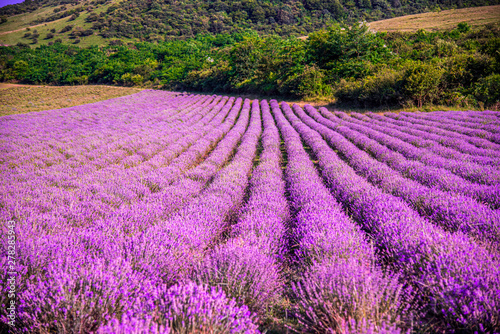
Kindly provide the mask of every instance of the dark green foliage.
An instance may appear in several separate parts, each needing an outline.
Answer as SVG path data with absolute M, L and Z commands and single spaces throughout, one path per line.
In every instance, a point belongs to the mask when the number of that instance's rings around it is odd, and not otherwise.
M 496 109 L 500 107 L 500 74 L 492 74 L 492 75 L 479 79 L 475 85 L 474 94 L 478 101 L 483 101 L 487 105 L 491 106 L 496 105 Z
M 471 28 L 470 25 L 465 22 L 463 22 L 458 24 L 457 29 L 460 33 L 464 33 L 469 32 Z
M 0 47 L 0 80 L 13 80 L 27 83 L 65 85 L 93 83 L 131 86 L 138 85 L 176 90 L 193 90 L 207 92 L 254 93 L 266 95 L 279 95 L 300 98 L 336 98 L 339 102 L 366 108 L 383 106 L 412 104 L 421 107 L 431 103 L 484 107 L 499 105 L 500 77 L 498 53 L 500 45 L 497 26 L 489 26 L 473 31 L 462 25 L 447 32 L 385 33 L 372 33 L 363 25 L 348 26 L 333 25 L 329 29 L 316 32 L 307 40 L 272 35 L 263 37 L 251 29 L 241 33 L 196 36 L 187 40 L 169 39 L 153 43 L 143 42 L 128 45 L 118 39 L 112 40 L 109 46 L 81 48 L 62 44 L 57 38 L 52 45 L 30 48 L 23 44 L 13 47 Z M 68 25 L 74 45 L 92 31 Z M 371 0 L 372 6 L 379 6 L 379 2 Z M 28 37 L 38 36 L 35 29 Z
M 244 0 L 210 0 L 206 1 L 192 0 L 175 1 L 171 0 L 128 0 L 117 3 L 110 0 L 97 0 L 86 2 L 75 0 L 34 0 L 0 8 L 0 16 L 9 16 L 32 11 L 45 6 L 57 6 L 50 15 L 33 22 L 37 23 L 48 22 L 67 17 L 72 20 L 85 11 L 91 13 L 84 18 L 87 23 L 92 23 L 95 31 L 106 38 L 135 38 L 145 41 L 163 41 L 165 36 L 169 39 L 185 39 L 200 34 L 215 34 L 240 32 L 250 29 L 257 31 L 261 34 L 274 34 L 282 36 L 300 36 L 330 26 L 332 22 L 345 22 L 351 24 L 364 20 L 370 21 L 429 11 L 433 9 L 459 8 L 499 4 L 500 0 L 462 0 L 458 2 L 448 1 L 426 0 L 413 1 L 401 0 L 292 0 L 283 1 L 271 0 L 266 1 Z M 467 33 L 470 28 L 466 23 L 457 28 L 456 35 Z M 98 15 L 94 10 L 102 8 L 103 5 L 108 6 Z M 78 6 L 60 6 L 64 4 L 70 4 Z
M 64 27 L 63 27 L 60 32 L 60 33 L 64 33 L 72 30 L 73 29 L 73 25 L 68 25 Z
M 403 85 L 406 96 L 415 102 L 420 109 L 425 102 L 433 102 L 433 100 L 437 98 L 441 81 L 443 74 L 443 70 L 437 66 L 431 63 L 427 64 L 421 62 L 417 62 L 409 65 L 403 77 Z
M 324 30 L 311 34 L 308 40 L 308 52 L 312 61 L 316 63 L 319 67 L 328 71 L 330 82 L 337 81 L 342 78 L 357 78 L 364 77 L 371 74 L 371 65 L 385 61 L 391 58 L 390 50 L 386 47 L 385 42 L 380 35 L 370 32 L 366 25 L 355 25 L 351 27 L 335 24 Z
M 324 96 L 331 93 L 331 87 L 325 84 L 325 74 L 315 65 L 305 65 L 302 71 L 298 73 L 294 73 L 286 79 L 280 91 L 286 94 L 306 98 L 311 98 Z
M 12 68 L 13 68 L 12 74 L 13 74 L 16 79 L 20 80 L 24 80 L 25 78 L 29 73 L 29 66 L 27 62 L 22 60 L 19 60 L 14 63 Z
M 335 94 L 338 99 L 345 103 L 358 107 L 382 106 L 389 105 L 396 105 L 402 101 L 404 97 L 403 90 L 403 76 L 404 72 L 386 68 L 385 67 L 376 73 L 359 80 L 349 80 L 341 79 L 339 83 L 335 86 Z

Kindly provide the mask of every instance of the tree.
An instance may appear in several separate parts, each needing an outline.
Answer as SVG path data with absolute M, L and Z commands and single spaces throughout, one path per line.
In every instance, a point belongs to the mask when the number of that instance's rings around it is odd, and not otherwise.
M 419 62 L 411 64 L 406 71 L 403 79 L 404 83 L 404 89 L 407 96 L 408 97 L 416 102 L 418 107 L 421 108 L 425 102 L 431 102 L 438 95 L 438 91 L 442 76 L 443 76 L 443 70 L 434 64 L 426 64 Z
M 16 61 L 13 66 L 13 71 L 14 75 L 18 80 L 22 80 L 25 78 L 29 71 L 29 65 L 26 61 L 22 60 L 18 60 L 20 61 Z
M 345 76 L 360 77 L 365 75 L 366 66 L 370 63 L 376 64 L 392 56 L 385 44 L 384 40 L 376 34 L 371 32 L 365 24 L 355 25 L 351 27 L 336 24 L 331 26 L 326 30 L 319 31 L 310 35 L 307 44 L 308 51 L 312 62 L 316 63 L 322 69 L 330 70 L 336 77 L 335 80 Z
M 479 79 L 475 86 L 474 93 L 475 97 L 479 100 L 485 103 L 489 106 L 493 106 L 496 104 L 497 109 L 500 103 L 500 74 L 492 74 L 492 75 Z

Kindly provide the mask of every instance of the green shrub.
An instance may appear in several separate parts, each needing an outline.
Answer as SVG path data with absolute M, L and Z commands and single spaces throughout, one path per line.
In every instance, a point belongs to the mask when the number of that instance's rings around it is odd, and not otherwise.
M 485 105 L 490 106 L 494 106 L 498 107 L 500 103 L 500 74 L 492 74 L 492 75 L 479 79 L 475 86 L 474 94 L 476 98 L 480 101 L 485 103 Z
M 14 75 L 16 79 L 21 80 L 25 79 L 25 78 L 29 71 L 29 65 L 26 61 L 22 60 L 19 60 L 15 62 L 13 66 L 13 75 Z
M 60 33 L 64 33 L 72 30 L 73 29 L 73 25 L 67 25 L 61 29 Z
M 414 62 L 410 64 L 405 72 L 403 80 L 403 88 L 406 97 L 412 100 L 416 103 L 417 107 L 421 108 L 424 103 L 433 102 L 434 99 L 438 97 L 439 93 L 439 87 L 444 71 L 439 67 L 431 63 Z
M 441 57 L 449 57 L 455 55 L 458 51 L 458 47 L 456 43 L 452 41 L 447 41 L 442 39 L 438 39 L 435 45 L 435 52 L 436 56 Z
M 208 92 L 229 91 L 230 89 L 228 82 L 229 78 L 228 77 L 229 66 L 228 62 L 221 62 L 214 66 L 210 67 L 206 69 L 194 70 L 190 71 L 186 77 L 182 82 L 188 87 L 192 87 L 192 89 L 197 90 Z
M 357 106 L 368 107 L 376 107 L 398 104 L 402 98 L 402 85 L 403 71 L 398 71 L 390 69 L 382 69 L 375 74 L 362 79 L 354 80 L 348 80 L 342 79 L 335 87 L 335 95 L 340 102 L 352 104 Z
M 324 84 L 324 73 L 315 65 L 305 65 L 303 70 L 288 77 L 283 83 L 280 88 L 280 92 L 283 94 L 291 95 L 302 98 L 306 98 L 317 97 L 331 94 L 331 88 Z
M 471 30 L 471 26 L 466 22 L 462 22 L 458 24 L 457 29 L 460 33 L 465 33 L 470 31 Z
M 457 55 L 448 59 L 447 60 L 444 66 L 445 70 L 443 77 L 443 83 L 447 90 L 458 89 L 464 93 L 468 91 L 469 89 L 479 78 L 488 76 L 492 73 L 494 66 L 494 60 L 490 56 L 477 53 L 472 55 L 463 54 Z
M 76 77 L 72 77 L 67 80 L 68 82 L 69 83 L 73 85 L 84 85 L 88 84 L 89 77 L 87 75 L 83 75 L 83 76 Z
M 138 74 L 126 73 L 121 76 L 121 80 L 124 85 L 129 86 L 139 85 L 142 84 L 143 80 L 143 77 L 140 75 Z

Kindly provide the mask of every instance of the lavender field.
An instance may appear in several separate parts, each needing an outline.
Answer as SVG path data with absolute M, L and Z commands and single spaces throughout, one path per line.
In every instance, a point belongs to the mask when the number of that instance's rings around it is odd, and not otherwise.
M 270 101 L 146 90 L 136 94 L 71 108 L 0 117 L 0 216 L 2 223 L 1 261 L 0 330 L 18 333 L 332 333 L 500 333 L 500 112 L 486 111 L 379 114 L 352 114 Z M 15 321 L 7 307 L 15 303 Z

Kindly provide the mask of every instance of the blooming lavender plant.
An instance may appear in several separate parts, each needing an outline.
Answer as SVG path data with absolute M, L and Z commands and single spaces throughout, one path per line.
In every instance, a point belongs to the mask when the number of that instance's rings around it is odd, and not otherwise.
M 142 318 L 123 316 L 121 320 L 115 319 L 111 320 L 107 325 L 100 327 L 97 333 L 100 334 L 170 334 L 171 330 L 164 326 L 157 323 L 150 317 Z
M 406 177 L 419 182 L 424 185 L 466 195 L 476 199 L 480 202 L 486 203 L 495 209 L 500 208 L 500 185 L 494 185 L 490 186 L 473 183 L 458 176 L 445 169 L 426 165 L 418 161 L 407 160 L 402 154 L 391 150 L 375 141 L 370 139 L 361 132 L 354 130 L 356 128 L 362 131 L 366 128 L 360 128 L 356 126 L 359 123 L 352 123 L 346 120 L 337 119 L 331 116 L 331 119 L 325 119 L 315 110 L 306 106 L 306 111 L 318 122 L 338 132 L 355 144 L 361 149 L 371 154 L 376 159 L 389 165 L 391 168 L 400 172 Z M 328 111 L 319 109 L 321 112 L 328 116 Z
M 126 315 L 118 319 L 114 319 L 99 329 L 98 334 L 115 333 L 162 333 L 189 334 L 193 333 L 208 334 L 224 333 L 231 334 L 259 334 L 256 316 L 250 312 L 246 306 L 237 306 L 235 301 L 227 298 L 223 291 L 203 285 L 198 285 L 192 282 L 180 283 L 166 290 L 162 288 L 156 289 L 156 308 L 154 314 L 141 317 Z
M 422 119 L 437 127 L 443 128 L 464 134 L 468 136 L 483 138 L 500 145 L 500 135 L 497 131 L 491 132 L 485 130 L 479 129 L 472 129 L 468 127 L 460 125 L 460 122 L 443 123 L 442 121 L 437 120 L 429 119 L 421 113 L 403 113 L 402 114 L 411 118 L 414 118 L 419 120 Z
M 309 117 L 300 107 L 294 104 L 294 109 L 304 123 L 325 137 L 330 144 L 335 147 L 338 151 L 354 169 L 372 183 L 394 195 L 402 198 L 423 216 L 427 216 L 434 221 L 453 230 L 459 230 L 476 236 L 481 239 L 496 242 L 500 239 L 500 216 L 496 211 L 467 197 L 424 186 L 412 180 L 406 178 L 386 165 L 371 158 L 366 152 L 359 149 L 339 134 L 347 133 L 342 128 L 326 120 L 322 122 L 337 130 L 335 132 L 331 129 Z M 365 149 L 371 144 L 370 150 L 377 150 L 378 155 L 389 155 L 391 152 L 375 142 L 363 136 L 351 136 L 358 145 Z M 306 109 L 312 114 L 318 113 L 309 105 Z
M 450 330 L 458 328 L 481 332 L 498 331 L 500 302 L 498 294 L 500 283 L 500 267 L 497 261 L 486 251 L 472 240 L 461 233 L 450 234 L 431 224 L 412 210 L 402 201 L 370 184 L 342 161 L 327 144 L 318 133 L 303 123 L 295 116 L 288 112 L 295 128 L 317 156 L 323 177 L 335 197 L 347 208 L 354 218 L 371 236 L 385 262 L 402 273 L 415 290 L 415 295 L 426 315 L 416 323 L 430 325 L 441 330 Z
M 213 286 L 219 286 L 239 303 L 247 306 L 253 311 L 261 314 L 276 302 L 283 290 L 284 283 L 280 273 L 281 269 L 277 261 L 283 254 L 285 228 L 283 220 L 288 217 L 288 206 L 284 196 L 284 183 L 281 177 L 279 142 L 279 135 L 269 112 L 269 107 L 266 101 L 262 101 L 262 113 L 264 128 L 262 139 L 263 151 L 260 157 L 260 164 L 254 169 L 250 183 L 250 198 L 232 229 L 230 239 L 211 252 L 199 266 L 195 276 L 199 282 L 206 282 Z M 248 130 L 259 126 L 260 118 L 254 116 L 259 114 L 258 101 L 254 101 L 252 107 L 252 120 Z
M 461 161 L 445 158 L 424 148 L 415 146 L 403 140 L 408 137 L 402 132 L 390 129 L 383 128 L 372 124 L 364 133 L 390 148 L 397 151 L 410 159 L 417 160 L 428 165 L 447 169 L 457 175 L 476 183 L 494 185 L 500 183 L 500 177 L 498 173 L 498 168 L 491 166 L 484 166 L 474 163 L 465 161 Z M 350 119 L 350 117 L 337 111 L 337 115 L 343 118 Z
M 36 277 L 26 284 L 26 289 L 20 294 L 21 308 L 19 313 L 20 321 L 28 332 L 86 333 L 95 331 L 109 320 L 134 309 L 136 299 L 141 298 L 141 294 L 148 290 L 148 280 L 132 271 L 127 263 L 119 260 L 109 264 L 99 259 L 94 259 L 86 266 L 77 264 L 73 266 L 65 258 L 63 263 L 54 262 L 47 271 L 46 276 Z
M 246 99 L 147 90 L 133 95 L 76 107 L 0 118 L 0 221 L 16 221 L 16 332 L 34 333 L 256 333 L 277 314 L 267 310 L 290 301 L 294 319 L 290 324 L 298 331 L 357 333 L 399 333 L 409 330 L 441 332 L 498 332 L 500 321 L 498 243 L 494 218 L 498 213 L 498 151 L 500 144 L 495 142 L 500 114 L 494 111 L 381 116 L 337 113 L 282 104 Z M 7 273 L 0 274 L 0 330 L 6 329 Z M 1 242 L 1 265 L 7 266 L 8 243 Z
M 442 131 L 436 130 L 436 128 L 423 125 L 413 124 L 409 122 L 395 120 L 391 118 L 372 113 L 368 113 L 364 115 L 353 113 L 351 116 L 368 122 L 373 121 L 375 124 L 392 128 L 432 141 L 466 154 L 470 156 L 459 155 L 477 162 L 497 165 L 498 158 L 500 158 L 500 153 L 493 149 L 482 148 L 480 143 L 472 144 L 462 135 L 444 130 Z M 495 144 L 494 144 L 484 140 L 481 142 L 486 142 L 488 147 L 495 147 Z M 482 157 L 489 157 L 495 159 L 485 159 Z M 482 141 L 478 138 L 480 142 Z
M 483 132 L 483 136 L 476 136 L 470 135 L 474 130 L 464 128 L 454 125 L 448 125 L 438 126 L 439 122 L 434 122 L 420 118 L 416 117 L 411 117 L 411 114 L 402 114 L 404 113 L 397 114 L 389 113 L 385 113 L 384 116 L 398 120 L 402 120 L 406 121 L 420 125 L 429 126 L 434 128 L 433 132 L 439 132 L 446 131 L 447 134 L 455 136 L 458 135 L 470 142 L 476 144 L 480 145 L 485 148 L 492 147 L 498 147 L 498 144 L 483 137 L 487 134 Z
M 265 254 L 256 246 L 247 245 L 238 240 L 232 240 L 215 249 L 198 267 L 196 271 L 196 279 L 198 282 L 221 288 L 226 294 L 234 299 L 240 305 L 245 305 L 254 312 L 263 314 L 267 308 L 271 306 L 276 302 L 283 290 L 283 280 L 281 277 L 279 268 L 274 257 Z
M 167 291 L 166 303 L 167 309 L 165 317 L 167 323 L 172 332 L 180 334 L 203 333 L 213 333 L 244 334 L 259 333 L 256 323 L 257 319 L 245 306 L 238 307 L 235 302 L 225 296 L 224 292 L 215 288 L 209 288 L 205 286 L 200 286 L 193 283 L 188 283 L 174 286 Z
M 371 247 L 360 230 L 342 211 L 341 207 L 331 195 L 321 180 L 303 147 L 299 136 L 283 115 L 276 101 L 271 101 L 272 109 L 286 146 L 288 161 L 286 172 L 287 187 L 290 194 L 292 207 L 296 210 L 295 227 L 292 233 L 296 242 L 295 256 L 304 278 L 293 284 L 293 294 L 297 300 L 297 316 L 304 329 L 316 332 L 337 332 L 347 323 L 350 330 L 362 332 L 364 324 L 373 324 L 378 327 L 388 324 L 394 328 L 400 328 L 405 325 L 398 320 L 406 315 L 404 310 L 409 306 L 401 303 L 400 298 L 401 287 L 394 276 L 385 273 L 373 263 L 375 256 Z M 286 116 L 290 116 L 291 111 L 287 104 L 281 103 Z M 352 290 L 362 292 L 352 299 Z M 363 293 L 371 290 L 373 295 Z M 380 284 L 371 284 L 378 279 Z M 346 280 L 337 280 L 341 276 Z M 319 271 L 325 275 L 318 275 Z
M 468 161 L 480 164 L 490 165 L 498 167 L 500 155 L 500 153 L 492 150 L 481 149 L 460 139 L 452 138 L 448 138 L 423 131 L 417 130 L 412 126 L 397 126 L 393 124 L 385 122 L 380 122 L 372 118 L 352 112 L 351 117 L 355 118 L 361 121 L 370 122 L 382 127 L 386 127 L 409 134 L 405 140 L 410 143 L 418 147 L 424 147 L 437 154 L 447 158 L 463 161 Z
M 483 124 L 482 122 L 472 121 L 463 118 L 459 119 L 447 117 L 447 115 L 442 115 L 437 112 L 428 114 L 420 113 L 414 113 L 424 119 L 437 122 L 440 122 L 444 124 L 457 125 L 466 128 L 481 130 L 483 130 L 492 134 L 497 134 L 500 132 L 500 128 L 498 124 Z

